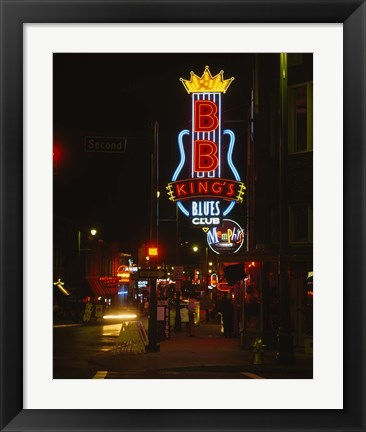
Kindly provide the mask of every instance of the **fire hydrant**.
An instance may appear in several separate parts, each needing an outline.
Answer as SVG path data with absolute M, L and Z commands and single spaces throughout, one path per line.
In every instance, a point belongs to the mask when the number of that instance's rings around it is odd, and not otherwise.
M 264 350 L 267 345 L 264 344 L 262 339 L 259 337 L 257 337 L 252 345 L 254 354 L 254 359 L 253 364 L 258 365 L 259 365 L 263 364 Z

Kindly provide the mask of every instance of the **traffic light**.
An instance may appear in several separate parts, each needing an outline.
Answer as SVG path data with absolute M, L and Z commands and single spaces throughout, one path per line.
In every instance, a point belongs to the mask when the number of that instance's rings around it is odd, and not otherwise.
M 148 247 L 147 250 L 147 256 L 155 258 L 158 257 L 158 248 L 156 247 Z
M 145 254 L 146 260 L 150 261 L 150 263 L 156 263 L 158 258 L 159 251 L 157 247 L 153 246 L 147 246 L 145 249 Z
M 58 172 L 59 165 L 62 159 L 63 153 L 62 155 L 62 150 L 61 146 L 57 143 L 54 142 L 53 145 L 53 172 L 55 176 Z
M 57 143 L 53 143 L 53 161 L 54 165 L 56 165 L 61 161 L 62 155 L 62 151 L 61 146 Z

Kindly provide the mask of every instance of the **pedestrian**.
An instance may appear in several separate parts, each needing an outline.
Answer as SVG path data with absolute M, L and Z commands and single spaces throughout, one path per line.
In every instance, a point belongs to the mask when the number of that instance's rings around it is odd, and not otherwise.
M 231 301 L 229 298 L 228 294 L 226 294 L 222 302 L 220 307 L 220 311 L 223 317 L 224 336 L 227 338 L 232 337 L 233 327 L 233 306 Z
M 191 337 L 195 337 L 195 323 L 194 323 L 196 307 L 196 301 L 194 297 L 192 296 L 190 296 L 188 304 L 189 325 L 188 327 L 189 329 L 189 336 Z
M 201 311 L 204 310 L 205 312 L 204 317 L 206 322 L 208 323 L 210 320 L 210 315 L 209 317 L 210 311 L 211 303 L 209 298 L 205 296 L 201 301 L 200 304 Z

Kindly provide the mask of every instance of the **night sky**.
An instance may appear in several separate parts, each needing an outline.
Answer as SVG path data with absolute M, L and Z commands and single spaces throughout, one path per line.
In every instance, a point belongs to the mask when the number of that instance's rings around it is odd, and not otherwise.
M 150 163 L 153 138 L 152 123 L 156 120 L 159 124 L 159 150 L 160 216 L 159 235 L 166 261 L 174 252 L 176 226 L 174 222 L 165 221 L 175 219 L 175 205 L 168 200 L 165 187 L 170 180 L 179 162 L 177 135 L 183 129 L 190 129 L 191 111 L 191 99 L 178 78 L 190 79 L 190 70 L 201 76 L 207 64 L 213 76 L 224 69 L 224 79 L 235 77 L 223 99 L 223 127 L 232 129 L 237 136 L 233 159 L 241 177 L 245 182 L 245 151 L 247 132 L 247 119 L 252 83 L 252 70 L 253 54 L 148 54 L 54 54 L 54 112 L 54 145 L 59 153 L 54 178 L 54 209 L 55 221 L 86 229 L 96 225 L 105 241 L 119 241 L 129 253 L 149 241 L 150 199 Z M 84 151 L 84 136 L 127 137 L 127 148 L 124 154 L 93 153 Z M 192 228 L 190 223 L 182 214 L 182 240 L 204 242 L 202 230 Z M 230 217 L 236 216 L 239 224 L 244 217 L 244 206 L 237 205 Z

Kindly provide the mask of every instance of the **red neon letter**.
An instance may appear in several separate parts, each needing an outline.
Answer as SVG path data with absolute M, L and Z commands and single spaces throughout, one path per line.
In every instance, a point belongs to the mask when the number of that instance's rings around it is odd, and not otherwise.
M 187 192 L 185 188 L 186 187 L 186 183 L 183 183 L 176 185 L 176 193 L 178 198 L 180 198 L 182 196 L 186 196 L 187 194 Z
M 207 193 L 208 191 L 208 182 L 206 181 L 199 181 L 198 184 L 198 192 L 199 194 L 203 193 Z
M 195 100 L 194 112 L 195 132 L 209 132 L 213 131 L 217 128 L 219 124 L 219 120 L 217 115 L 217 105 L 213 101 L 207 100 Z
M 213 193 L 217 194 L 221 194 L 221 193 L 223 189 L 222 184 L 219 182 L 216 182 L 212 183 L 212 189 Z
M 226 196 L 231 196 L 235 195 L 235 184 L 231 183 L 229 183 L 228 188 L 228 192 L 227 190 Z
M 219 161 L 217 155 L 218 148 L 215 142 L 208 140 L 195 140 L 194 145 L 194 172 L 209 172 L 214 170 L 218 167 Z

